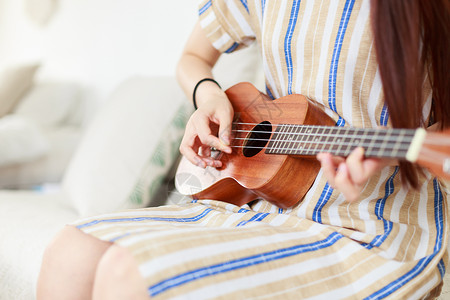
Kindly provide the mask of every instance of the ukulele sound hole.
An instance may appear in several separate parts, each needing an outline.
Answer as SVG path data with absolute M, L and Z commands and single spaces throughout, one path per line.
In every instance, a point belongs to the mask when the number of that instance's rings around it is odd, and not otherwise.
M 257 154 L 265 147 L 269 140 L 272 132 L 272 127 L 271 122 L 265 121 L 259 124 L 252 129 L 246 138 L 243 145 L 243 153 L 245 157 L 251 157 Z

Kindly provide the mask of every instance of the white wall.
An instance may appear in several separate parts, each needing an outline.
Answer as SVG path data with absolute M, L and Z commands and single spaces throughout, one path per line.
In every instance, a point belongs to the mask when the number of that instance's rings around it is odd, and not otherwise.
M 46 26 L 41 28 L 30 21 L 24 12 L 24 0 L 0 0 L 0 70 L 8 65 L 30 61 L 40 61 L 42 65 L 37 78 L 43 80 L 47 79 L 74 80 L 91 89 L 93 98 L 103 99 L 118 83 L 132 75 L 173 75 L 176 63 L 185 41 L 197 18 L 197 0 L 174 0 L 170 1 L 152 0 L 59 0 L 59 5 L 55 16 Z

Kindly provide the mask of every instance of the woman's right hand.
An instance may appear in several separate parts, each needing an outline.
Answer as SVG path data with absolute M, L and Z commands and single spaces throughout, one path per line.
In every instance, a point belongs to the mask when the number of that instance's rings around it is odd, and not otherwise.
M 218 150 L 228 153 L 232 152 L 230 145 L 232 121 L 234 113 L 233 108 L 225 93 L 220 90 L 220 92 L 211 93 L 208 95 L 202 95 L 202 101 L 197 103 L 199 107 L 192 115 L 187 123 L 185 133 L 180 146 L 180 152 L 192 163 L 203 168 L 207 166 L 218 167 L 222 166 L 221 161 L 211 157 L 211 148 L 213 147 Z

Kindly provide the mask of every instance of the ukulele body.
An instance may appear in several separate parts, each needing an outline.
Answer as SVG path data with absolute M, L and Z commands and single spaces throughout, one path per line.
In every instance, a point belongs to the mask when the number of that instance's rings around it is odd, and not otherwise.
M 272 125 L 271 131 L 275 131 L 277 124 L 295 124 L 322 125 L 333 126 L 334 122 L 319 108 L 310 102 L 303 95 L 289 95 L 273 101 L 249 83 L 240 83 L 228 89 L 226 93 L 233 106 L 235 114 L 235 123 L 250 123 L 235 126 L 231 144 L 233 150 L 232 154 L 220 153 L 220 159 L 223 165 L 221 168 L 208 167 L 204 169 L 193 165 L 183 157 L 180 163 L 175 180 L 178 191 L 195 199 L 211 199 L 224 201 L 240 206 L 260 197 L 282 208 L 291 207 L 300 201 L 309 189 L 313 182 L 320 168 L 320 163 L 313 157 L 305 157 L 286 155 L 273 155 L 265 153 L 267 144 L 261 142 L 255 146 L 251 140 L 260 140 L 261 136 L 258 132 L 260 128 L 268 128 Z M 270 140 L 271 132 L 269 136 L 263 136 L 263 140 Z M 254 126 L 263 122 L 259 129 Z

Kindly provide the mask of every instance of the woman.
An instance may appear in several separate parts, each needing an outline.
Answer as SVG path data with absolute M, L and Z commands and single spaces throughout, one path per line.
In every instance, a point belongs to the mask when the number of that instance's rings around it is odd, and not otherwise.
M 301 202 L 289 209 L 281 209 L 261 199 L 241 208 L 213 200 L 106 215 L 78 222 L 75 226 L 67 226 L 47 249 L 39 279 L 38 298 L 95 299 L 198 298 L 212 297 L 241 298 L 385 298 L 432 298 L 439 294 L 447 261 L 448 224 L 445 200 L 439 181 L 427 171 L 418 171 L 409 164 L 365 158 L 362 149 L 358 148 L 347 158 L 334 157 L 325 153 L 318 155 L 322 168 L 314 183 Z M 178 66 L 178 78 L 187 95 L 194 93 L 194 103 L 198 108 L 189 120 L 180 150 L 191 162 L 200 166 L 220 166 L 221 162 L 207 156 L 210 146 L 230 153 L 230 126 L 233 110 L 226 96 L 215 81 L 201 79 L 213 77 L 211 71 L 221 53 L 235 51 L 255 41 L 260 44 L 269 96 L 275 98 L 294 93 L 303 94 L 317 103 L 340 126 L 370 127 L 387 126 L 412 128 L 433 126 L 440 130 L 450 127 L 449 65 L 450 5 L 448 1 L 407 0 L 375 1 L 354 0 L 338 1 L 282 1 L 204 0 L 200 6 L 200 19 L 188 41 Z M 219 124 L 219 136 L 211 134 L 210 123 Z

